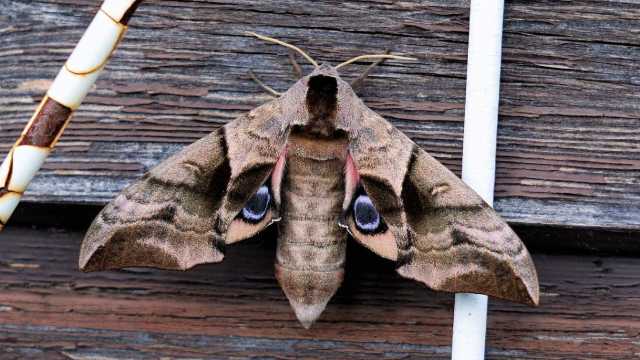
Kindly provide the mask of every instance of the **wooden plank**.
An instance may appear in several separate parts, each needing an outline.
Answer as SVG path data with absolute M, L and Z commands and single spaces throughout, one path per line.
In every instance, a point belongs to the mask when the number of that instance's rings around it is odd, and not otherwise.
M 258 31 L 296 43 L 320 60 L 335 63 L 359 54 L 390 50 L 416 55 L 421 61 L 414 63 L 389 62 L 377 69 L 361 92 L 364 101 L 391 121 L 457 173 L 460 167 L 468 13 L 466 0 L 384 1 L 308 2 L 298 1 L 257 2 L 246 1 L 149 1 L 141 7 L 126 38 L 105 73 L 67 131 L 53 157 L 27 193 L 27 201 L 103 204 L 123 187 L 166 156 L 245 111 L 269 99 L 247 76 L 248 69 L 255 69 L 264 81 L 283 91 L 293 82 L 285 50 L 241 35 L 245 30 Z M 496 207 L 510 222 L 640 230 L 640 103 L 639 99 L 640 45 L 638 38 L 640 9 L 629 1 L 534 2 L 518 0 L 509 2 L 506 9 L 502 95 L 497 164 Z M 0 0 L 0 152 L 7 151 L 92 17 L 100 1 L 91 0 Z M 344 70 L 346 78 L 353 78 L 364 67 L 358 65 Z
M 361 359 L 379 358 L 404 359 L 425 358 L 448 359 L 450 349 L 453 295 L 431 292 L 418 284 L 395 275 L 392 264 L 376 257 L 355 243 L 350 245 L 346 282 L 316 325 L 308 332 L 299 325 L 273 276 L 274 241 L 269 236 L 229 247 L 226 260 L 220 264 L 201 266 L 185 273 L 143 269 L 83 274 L 77 270 L 77 256 L 82 234 L 73 231 L 9 228 L 0 242 L 0 358 L 93 359 L 100 357 L 107 359 L 135 359 L 168 357 L 195 358 Z M 541 280 L 541 307 L 531 308 L 496 300 L 490 302 L 487 359 L 632 359 L 640 355 L 640 315 L 636 309 L 640 297 L 640 263 L 634 258 L 533 255 Z

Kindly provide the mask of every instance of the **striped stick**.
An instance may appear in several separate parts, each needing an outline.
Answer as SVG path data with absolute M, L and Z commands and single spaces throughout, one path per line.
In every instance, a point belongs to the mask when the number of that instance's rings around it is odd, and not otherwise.
M 18 204 L 25 190 L 56 144 L 70 120 L 74 112 L 80 105 L 117 47 L 127 29 L 127 24 L 142 0 L 105 0 L 102 6 L 56 78 L 18 139 L 0 167 L 0 232 L 7 223 Z

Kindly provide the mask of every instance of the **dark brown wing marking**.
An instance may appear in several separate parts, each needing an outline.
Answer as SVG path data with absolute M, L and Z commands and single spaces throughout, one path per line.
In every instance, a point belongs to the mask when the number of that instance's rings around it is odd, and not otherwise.
M 266 184 L 276 165 L 280 156 L 284 152 L 289 132 L 289 126 L 281 117 L 280 104 L 277 100 L 254 109 L 246 116 L 240 118 L 225 126 L 225 138 L 228 149 L 227 155 L 231 171 L 229 186 L 218 215 L 218 224 L 220 233 L 225 233 L 232 222 L 248 200 L 261 185 Z M 274 213 L 272 217 L 277 218 L 280 214 Z

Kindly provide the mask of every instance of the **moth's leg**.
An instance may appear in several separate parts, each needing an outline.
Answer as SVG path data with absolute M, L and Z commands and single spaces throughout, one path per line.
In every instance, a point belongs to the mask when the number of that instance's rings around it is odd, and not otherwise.
M 275 97 L 279 97 L 283 94 L 279 92 L 270 87 L 260 80 L 255 74 L 252 70 L 249 70 L 249 74 L 252 80 L 258 84 L 262 89 L 271 95 Z
M 373 63 L 366 68 L 364 72 L 353 81 L 351 82 L 351 86 L 354 90 L 354 91 L 359 89 L 362 85 L 364 81 L 368 76 L 374 68 L 383 63 L 386 59 L 382 58 Z M 390 54 L 390 50 L 386 50 L 384 54 Z
M 290 49 L 289 56 L 289 60 L 291 64 L 293 73 L 297 81 L 303 77 L 303 72 L 301 67 L 295 58 L 295 52 Z M 249 74 L 252 80 L 258 84 L 262 89 L 273 96 L 278 97 L 283 94 L 279 92 L 270 87 L 258 78 L 254 72 L 250 70 Z
M 303 76 L 303 72 L 301 67 L 295 58 L 295 52 L 290 50 L 289 55 L 289 59 L 292 66 L 293 72 L 296 79 L 297 80 L 301 79 Z

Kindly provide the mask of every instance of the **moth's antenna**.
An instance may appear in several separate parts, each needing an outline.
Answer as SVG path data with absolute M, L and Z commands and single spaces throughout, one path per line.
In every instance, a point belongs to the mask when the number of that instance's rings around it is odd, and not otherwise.
M 419 59 L 397 55 L 389 54 L 368 54 L 366 55 L 362 55 L 355 57 L 340 64 L 335 67 L 336 70 L 340 68 L 361 60 L 368 59 L 392 59 L 401 60 L 416 61 Z
M 306 59 L 315 67 L 319 66 L 317 62 L 302 50 L 294 45 L 287 43 L 277 39 L 265 36 L 252 32 L 246 32 L 247 35 L 253 36 L 264 41 L 274 43 L 286 47 L 295 51 L 302 55 Z

